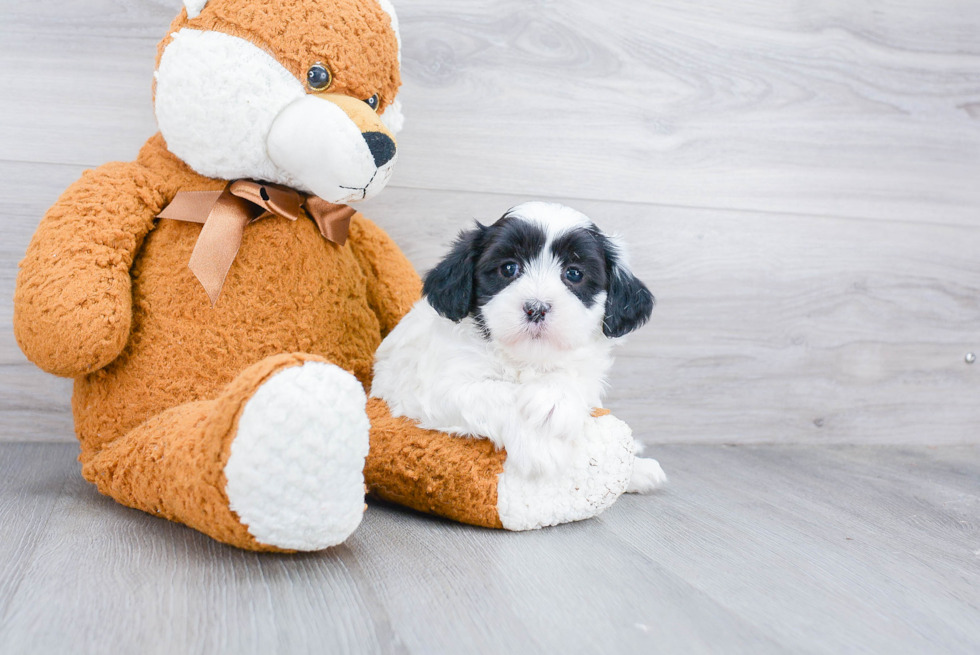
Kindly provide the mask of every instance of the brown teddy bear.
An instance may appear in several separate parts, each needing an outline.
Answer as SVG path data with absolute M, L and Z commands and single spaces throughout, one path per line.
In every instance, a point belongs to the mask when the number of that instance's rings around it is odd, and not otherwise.
M 564 483 L 524 481 L 505 475 L 506 453 L 494 451 L 490 443 L 428 432 L 389 415 L 383 402 L 365 397 L 376 347 L 420 296 L 420 278 L 385 232 L 344 204 L 370 198 L 385 186 L 397 157 L 399 54 L 397 20 L 388 0 L 188 0 L 159 47 L 153 99 L 160 132 L 148 140 L 133 163 L 108 163 L 74 182 L 43 218 L 18 272 L 14 332 L 26 355 L 45 371 L 76 379 L 72 404 L 84 477 L 119 502 L 190 526 L 223 542 L 254 550 L 316 550 L 340 543 L 357 527 L 364 509 L 364 482 L 381 497 L 478 525 L 524 529 L 595 515 L 622 493 L 630 476 L 632 440 L 625 425 L 611 417 L 595 418 L 593 451 Z

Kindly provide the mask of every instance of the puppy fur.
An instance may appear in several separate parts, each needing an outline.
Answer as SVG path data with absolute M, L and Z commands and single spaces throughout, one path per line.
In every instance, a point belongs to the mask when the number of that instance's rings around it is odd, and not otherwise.
M 583 214 L 559 204 L 532 202 L 514 207 L 495 223 L 461 233 L 447 257 L 425 276 L 423 297 L 384 340 L 376 354 L 372 395 L 386 401 L 393 415 L 413 418 L 423 427 L 458 435 L 489 438 L 497 447 L 507 449 L 508 462 L 527 476 L 556 474 L 569 462 L 576 439 L 593 408 L 601 407 L 615 342 L 648 321 L 655 302 L 652 293 L 630 272 L 624 248 L 617 238 L 605 235 Z M 645 492 L 661 486 L 666 478 L 655 460 L 639 460 L 628 491 Z

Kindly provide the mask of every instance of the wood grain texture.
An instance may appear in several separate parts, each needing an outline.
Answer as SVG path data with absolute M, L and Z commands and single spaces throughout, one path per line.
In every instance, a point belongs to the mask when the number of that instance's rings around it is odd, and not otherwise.
M 682 2 L 472 0 L 400 0 L 407 123 L 392 187 L 362 209 L 392 234 L 420 271 L 433 266 L 456 231 L 530 197 L 562 199 L 627 237 L 636 270 L 660 299 L 652 323 L 621 348 L 608 405 L 648 443 L 697 442 L 652 447 L 672 481 L 666 492 L 623 499 L 596 520 L 524 534 L 490 532 L 375 504 L 348 543 L 321 554 L 265 557 L 226 548 L 186 528 L 116 505 L 80 480 L 75 445 L 3 442 L 72 440 L 68 381 L 45 375 L 24 359 L 12 337 L 10 301 L 18 262 L 42 213 L 84 168 L 132 157 L 155 128 L 149 92 L 155 46 L 180 4 L 178 0 L 39 0 L 0 5 L 0 215 L 7 237 L 0 242 L 0 654 L 136 652 L 155 653 L 809 653 L 962 654 L 980 652 L 980 446 L 980 434 L 980 364 L 965 365 L 964 352 L 980 350 L 980 5 L 966 0 L 786 3 L 773 0 Z M 721 446 L 747 442 L 797 442 L 793 445 Z
M 746 442 L 799 441 L 881 443 L 975 443 L 980 436 L 980 366 L 964 363 L 964 353 L 980 346 L 980 228 L 664 207 L 640 204 L 562 199 L 588 214 L 603 230 L 622 233 L 633 254 L 632 267 L 659 299 L 651 321 L 619 350 L 607 404 L 642 440 L 658 442 Z M 394 189 L 367 204 L 364 211 L 384 226 L 421 271 L 432 267 L 445 252 L 452 235 L 477 221 L 490 222 L 523 197 Z
M 625 497 L 598 519 L 527 533 L 487 531 L 380 505 L 371 505 L 360 528 L 345 545 L 322 553 L 296 556 L 259 555 L 226 548 L 184 527 L 115 505 L 79 478 L 72 445 L 0 444 L 1 470 L 47 471 L 32 483 L 22 478 L 0 483 L 0 517 L 16 529 L 1 533 L 5 549 L 26 531 L 34 553 L 15 567 L 0 567 L 0 651 L 7 653 L 107 652 L 184 653 L 320 652 L 427 653 L 821 653 L 960 654 L 980 650 L 980 614 L 975 591 L 980 581 L 980 447 L 664 446 L 653 450 L 671 477 L 669 489 L 655 496 Z M 45 521 L 35 519 L 39 494 L 48 508 Z
M 974 225 L 980 196 L 980 45 L 980 5 L 962 0 L 923 2 L 884 1 L 862 8 L 841 0 L 800 5 L 768 0 L 739 3 L 629 2 L 490 0 L 451 5 L 438 0 L 404 0 L 398 4 L 404 35 L 404 100 L 408 117 L 395 184 L 413 187 L 545 195 Z M 153 124 L 149 93 L 154 47 L 179 2 L 100 2 L 91 7 L 49 0 L 6 9 L 0 57 L 4 64 L 0 158 L 91 165 L 131 156 Z M 57 84 L 42 83 L 52 71 L 59 71 Z
M 651 323 L 626 341 L 619 351 L 606 404 L 646 442 L 694 442 L 975 443 L 980 436 L 980 367 L 964 363 L 964 353 L 980 347 L 980 228 L 679 208 L 567 199 L 606 230 L 623 234 L 633 253 L 633 268 L 659 298 Z M 362 208 L 400 243 L 417 269 L 425 271 L 437 262 L 455 233 L 476 221 L 492 221 L 523 197 L 394 188 Z M 71 440 L 70 383 L 41 373 L 24 360 L 7 326 L 0 331 L 0 364 L 9 372 L 8 383 L 0 386 L 0 409 L 9 420 L 0 430 L 0 440 Z M 10 298 L 16 256 L 0 259 L 0 292 Z M 45 172 L 46 164 L 9 170 L 15 180 L 26 171 Z M 57 190 L 33 192 L 44 200 Z M 30 205 L 26 197 L 11 206 Z
M 26 573 L 37 554 L 37 546 L 70 479 L 79 477 L 75 460 L 76 448 L 60 445 L 52 447 L 40 444 L 26 444 L 14 445 L 0 444 L 0 617 L 7 615 L 10 601 L 17 592 Z M 4 642 L 0 639 L 0 653 Z
M 960 1 L 933 3 L 883 2 L 866 11 L 842 1 L 801 4 L 767 0 L 731 4 L 727 2 L 513 2 L 482 2 L 450 14 L 440 2 L 408 3 L 404 20 L 408 119 L 402 143 L 406 159 L 416 153 L 427 165 L 403 170 L 398 183 L 416 187 L 498 191 L 699 206 L 975 224 L 980 190 L 980 125 L 975 114 L 980 95 L 979 6 Z M 423 125 L 412 129 L 414 111 Z
M 828 0 L 803 6 L 757 0 L 732 8 L 727 3 L 527 2 L 483 0 L 464 4 L 407 0 L 398 3 L 405 33 L 405 101 L 409 118 L 393 186 L 363 210 L 389 230 L 420 270 L 432 266 L 455 231 L 473 219 L 490 220 L 511 205 L 533 196 L 563 200 L 591 214 L 603 227 L 624 232 L 634 251 L 634 266 L 660 299 L 653 322 L 622 348 L 608 404 L 650 442 L 727 442 L 976 443 L 980 421 L 980 365 L 966 366 L 963 355 L 980 348 L 980 83 L 980 4 L 951 0 L 863 5 Z M 0 8 L 0 154 L 0 215 L 8 229 L 0 253 L 0 440 L 71 441 L 70 382 L 49 377 L 28 364 L 12 339 L 10 300 L 17 263 L 42 213 L 84 167 L 131 157 L 154 128 L 149 86 L 156 41 L 180 2 L 103 0 L 83 5 L 47 0 Z
M 157 39 L 129 38 L 78 35 L 72 36 L 5 33 L 0 29 L 0 78 L 8 92 L 0 96 L 0 160 L 37 163 L 73 164 L 90 168 L 115 160 L 133 160 L 145 140 L 157 131 L 152 107 L 151 88 Z M 165 31 L 169 21 L 159 28 Z

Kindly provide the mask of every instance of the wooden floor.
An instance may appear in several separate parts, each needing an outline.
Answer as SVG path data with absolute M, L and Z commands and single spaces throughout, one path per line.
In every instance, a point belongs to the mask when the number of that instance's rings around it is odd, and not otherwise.
M 343 546 L 322 553 L 291 556 L 256 555 L 226 548 L 186 528 L 112 503 L 79 478 L 75 446 L 66 444 L 0 444 L 0 607 L 0 651 L 7 653 L 650 653 L 970 654 L 980 652 L 980 447 L 760 446 L 667 445 L 655 451 L 674 481 L 667 490 L 653 497 L 625 497 L 598 519 L 529 533 L 493 532 L 434 519 L 392 507 L 371 505 L 358 532 Z
M 186 529 L 113 505 L 82 482 L 76 462 L 69 403 L 71 383 L 37 371 L 19 351 L 10 328 L 15 270 L 42 213 L 83 170 L 114 159 L 130 160 L 155 127 L 149 91 L 156 47 L 180 0 L 41 0 L 0 3 L 0 282 L 0 653 L 297 652 L 980 653 L 980 363 L 966 364 L 965 353 L 980 351 L 980 4 L 972 0 L 783 1 L 397 0 L 404 40 L 402 97 L 407 118 L 392 184 L 361 209 L 394 237 L 420 271 L 432 266 L 456 231 L 533 197 L 567 202 L 627 239 L 635 268 L 659 298 L 652 323 L 621 348 L 607 404 L 651 445 L 673 482 L 664 494 L 624 498 L 597 520 L 526 534 L 489 533 L 374 504 L 348 544 L 317 556 L 261 557 L 224 548 Z

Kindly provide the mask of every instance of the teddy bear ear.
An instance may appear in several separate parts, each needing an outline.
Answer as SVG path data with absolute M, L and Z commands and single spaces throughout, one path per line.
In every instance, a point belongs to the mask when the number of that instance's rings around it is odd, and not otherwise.
M 401 62 L 401 47 L 402 47 L 400 34 L 398 17 L 390 0 L 378 0 L 381 7 L 385 13 L 389 16 L 392 28 L 395 34 L 398 47 L 398 57 L 399 65 Z
M 404 117 L 400 101 L 396 98 L 384 111 L 380 116 L 382 121 L 389 130 L 394 134 L 400 132 L 404 124 Z M 389 16 L 392 28 L 395 34 L 398 47 L 398 63 L 401 64 L 401 41 L 398 18 L 394 8 L 390 0 L 378 0 L 383 11 Z
M 208 0 L 184 0 L 184 4 L 189 20 L 197 17 L 206 5 Z

